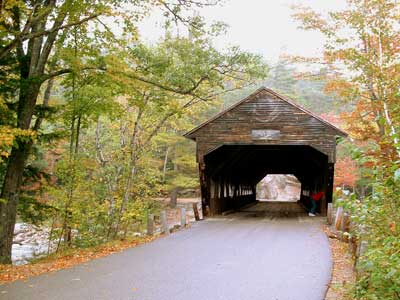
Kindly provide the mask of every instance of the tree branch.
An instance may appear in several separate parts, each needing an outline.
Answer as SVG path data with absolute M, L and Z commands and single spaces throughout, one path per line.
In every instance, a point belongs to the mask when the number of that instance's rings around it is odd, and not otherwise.
M 71 68 L 66 68 L 64 69 L 60 69 L 60 70 L 49 73 L 42 76 L 41 77 L 41 81 L 42 83 L 49 79 L 62 75 L 67 74 L 69 74 L 74 72 L 77 71 Z M 87 66 L 89 67 L 84 67 L 78 70 L 80 71 L 93 70 L 102 71 L 106 71 L 106 69 L 101 67 L 91 67 Z
M 11 51 L 16 47 L 19 42 L 21 43 L 29 39 L 36 38 L 42 36 L 50 35 L 52 33 L 57 32 L 61 30 L 75 26 L 80 25 L 101 15 L 103 14 L 101 13 L 97 13 L 77 21 L 55 27 L 53 26 L 51 29 L 29 34 L 30 33 L 22 31 L 20 35 L 17 36 L 5 46 L 0 50 L 0 59 L 2 59 Z
M 165 85 L 133 74 L 126 74 L 125 72 L 125 76 L 129 77 L 129 78 L 143 82 L 154 86 L 164 90 L 167 91 L 182 95 L 191 95 L 200 85 L 204 81 L 209 79 L 208 75 L 205 75 L 200 78 L 197 82 L 194 82 L 193 86 L 189 88 L 185 89 L 181 89 L 177 88 L 169 87 Z

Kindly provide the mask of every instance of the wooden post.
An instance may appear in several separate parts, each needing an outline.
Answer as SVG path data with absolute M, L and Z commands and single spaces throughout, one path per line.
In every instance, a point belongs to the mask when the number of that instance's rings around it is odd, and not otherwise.
M 205 211 L 204 210 L 206 206 L 206 205 L 210 205 L 211 197 L 211 192 L 212 184 L 211 179 L 207 180 L 206 175 L 206 166 L 204 162 L 204 158 L 202 157 L 201 156 L 198 166 L 199 166 L 200 184 L 201 197 L 203 213 L 203 217 L 205 215 Z
M 343 236 L 342 241 L 344 242 L 348 242 L 349 240 L 349 235 L 344 233 L 348 233 L 349 231 L 350 218 L 349 214 L 345 212 L 343 215 L 340 226 L 340 230 L 343 232 Z
M 326 186 L 326 190 L 325 197 L 326 203 L 332 203 L 333 201 L 333 190 L 334 172 L 334 163 L 328 163 L 327 177 L 326 179 L 327 183 Z
M 341 227 L 342 225 L 342 231 L 347 232 L 351 231 L 350 230 L 350 216 L 346 211 L 343 215 L 342 223 Z
M 180 225 L 182 228 L 186 226 L 186 209 L 183 207 L 181 207 L 180 210 Z
M 204 211 L 207 213 L 204 215 L 203 214 L 203 218 L 206 216 L 210 216 L 210 209 L 208 205 L 207 204 Z
M 332 203 L 328 203 L 327 210 L 327 221 L 329 225 L 332 225 L 333 221 L 333 205 Z
M 167 220 L 167 215 L 165 210 L 163 210 L 162 212 L 161 210 L 160 216 L 161 220 L 161 224 L 162 228 L 161 227 L 162 233 L 169 234 L 170 234 L 169 228 Z
M 147 223 L 147 235 L 151 236 L 152 235 L 154 234 L 154 215 L 152 214 L 148 214 Z
M 197 221 L 199 221 L 200 220 L 199 213 L 197 205 L 197 203 L 193 203 L 192 206 L 193 206 L 193 210 L 196 222 Z
M 341 230 L 341 227 L 343 215 L 343 209 L 342 207 L 338 207 L 336 214 L 335 221 L 335 226 L 336 230 Z

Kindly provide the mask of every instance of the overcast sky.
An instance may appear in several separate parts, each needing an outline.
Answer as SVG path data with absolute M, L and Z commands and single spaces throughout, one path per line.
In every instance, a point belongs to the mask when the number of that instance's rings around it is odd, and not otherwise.
M 217 21 L 222 21 L 226 23 L 230 26 L 228 33 L 216 41 L 217 46 L 222 48 L 229 45 L 239 45 L 242 49 L 261 54 L 270 62 L 277 61 L 281 54 L 286 54 L 308 56 L 312 57 L 321 54 L 321 50 L 323 45 L 323 37 L 319 33 L 313 32 L 307 32 L 297 28 L 298 24 L 292 19 L 291 15 L 293 12 L 290 7 L 293 4 L 300 4 L 311 7 L 323 13 L 333 10 L 337 10 L 343 8 L 345 4 L 345 0 L 226 0 L 224 5 L 202 9 L 201 14 L 205 17 L 208 22 Z M 147 20 L 142 25 L 140 31 L 143 37 L 147 37 L 147 40 L 152 41 L 156 40 L 163 32 L 161 25 L 156 22 L 157 18 L 154 15 Z

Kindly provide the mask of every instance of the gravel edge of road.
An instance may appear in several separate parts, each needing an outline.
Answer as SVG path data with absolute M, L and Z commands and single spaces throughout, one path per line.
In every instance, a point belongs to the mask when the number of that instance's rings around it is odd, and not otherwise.
M 346 298 L 346 295 L 349 289 L 349 285 L 353 284 L 355 280 L 355 274 L 353 266 L 354 262 L 347 243 L 331 237 L 330 236 L 331 228 L 327 225 L 323 225 L 323 230 L 325 233 L 329 242 L 332 260 L 332 269 L 330 283 L 328 284 L 324 300 L 333 300 L 340 299 L 344 300 L 350 298 Z

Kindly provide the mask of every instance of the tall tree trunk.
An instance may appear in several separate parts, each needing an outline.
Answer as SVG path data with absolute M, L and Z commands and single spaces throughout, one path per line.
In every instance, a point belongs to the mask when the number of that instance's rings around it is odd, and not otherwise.
M 19 197 L 20 187 L 22 182 L 23 172 L 27 158 L 30 152 L 31 144 L 25 143 L 17 148 L 13 148 L 7 168 L 6 174 L 4 179 L 0 202 L 0 263 L 7 264 L 11 263 L 11 253 L 14 229 L 16 220 L 17 208 Z
M 120 205 L 117 217 L 114 234 L 114 238 L 117 237 L 119 231 L 121 220 L 123 215 L 131 193 L 132 184 L 134 177 L 136 173 L 136 165 L 138 158 L 137 140 L 139 133 L 139 129 L 142 116 L 144 112 L 143 108 L 139 108 L 136 118 L 134 127 L 130 143 L 130 160 L 128 168 L 128 173 L 124 190 L 124 194 Z M 147 98 L 146 101 L 147 103 Z
M 72 77 L 72 101 L 74 108 L 74 113 L 72 121 L 71 129 L 70 146 L 70 169 L 71 173 L 70 180 L 70 187 L 67 200 L 65 207 L 65 211 L 63 228 L 64 236 L 64 244 L 71 247 L 72 241 L 72 229 L 70 225 L 70 221 L 72 217 L 72 213 L 70 207 L 73 201 L 73 195 L 75 186 L 75 170 L 76 158 L 78 153 L 79 145 L 79 139 L 81 119 L 81 115 L 76 116 L 76 111 L 75 107 L 76 101 L 76 77 L 75 72 Z M 78 51 L 77 38 L 77 31 L 74 27 L 74 57 L 77 58 Z M 74 128 L 75 122 L 77 119 L 76 132 Z
M 171 191 L 170 196 L 170 201 L 169 205 L 171 208 L 175 208 L 177 205 L 178 191 L 178 187 L 175 186 Z M 174 154 L 173 169 L 176 177 L 177 175 L 178 170 L 178 166 L 176 163 L 177 157 L 177 153 L 175 148 Z
M 2 188 L 0 199 L 0 263 L 11 263 L 11 256 L 12 242 L 16 218 L 20 189 L 23 177 L 23 173 L 32 145 L 32 141 L 26 142 L 18 142 L 18 146 L 13 147 L 8 162 Z M 18 128 L 25 129 L 29 129 L 31 122 L 37 97 L 39 93 L 40 84 L 35 84 L 28 85 L 26 81 L 21 84 L 21 88 L 18 111 Z
M 168 160 L 168 158 L 170 147 L 167 147 L 165 154 L 163 168 L 163 181 L 165 184 L 166 176 L 166 172 Z
M 71 133 L 70 148 L 71 152 L 70 153 L 70 184 L 67 201 L 65 207 L 65 211 L 63 228 L 64 236 L 64 242 L 67 246 L 71 246 L 72 240 L 72 229 L 70 223 L 72 217 L 71 206 L 73 202 L 74 193 L 75 189 L 76 169 L 77 157 L 79 150 L 79 142 L 81 123 L 81 116 L 77 116 L 77 122 L 76 127 L 74 133 Z

